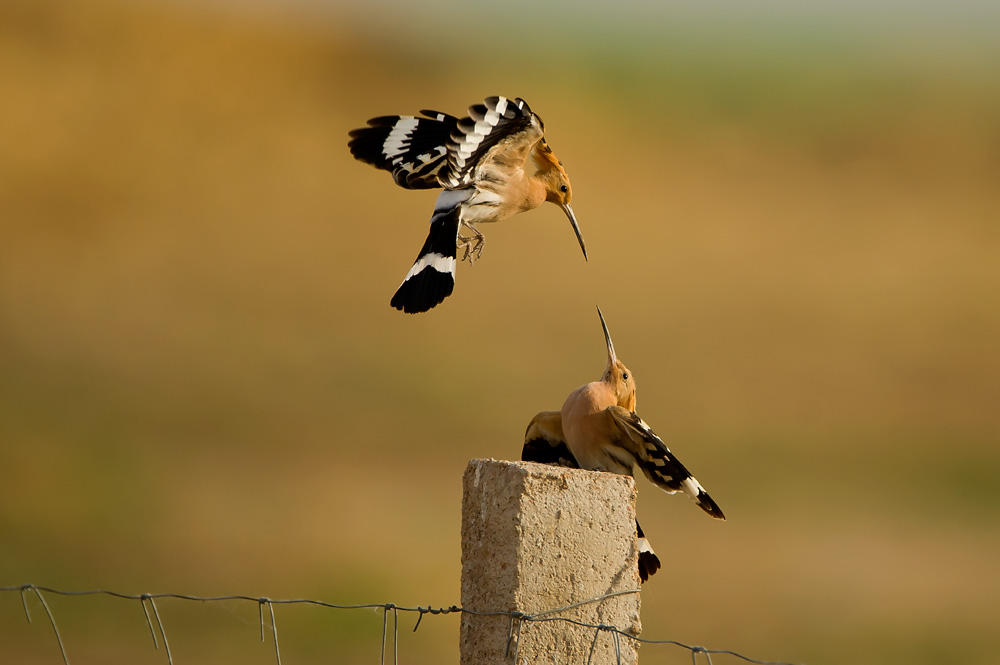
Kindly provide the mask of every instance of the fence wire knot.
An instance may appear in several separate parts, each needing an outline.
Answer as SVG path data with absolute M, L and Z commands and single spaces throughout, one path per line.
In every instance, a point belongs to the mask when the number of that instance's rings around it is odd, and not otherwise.
M 442 614 L 447 614 L 455 612 L 463 612 L 462 608 L 455 605 L 446 608 L 442 607 L 437 609 L 433 608 L 430 605 L 425 608 L 418 606 L 414 610 L 418 612 L 418 618 L 412 632 L 416 632 L 424 615 L 427 614 L 437 615 Z
M 693 665 L 697 665 L 697 656 L 699 653 L 704 654 L 705 658 L 709 665 L 712 665 L 711 652 L 710 650 L 704 647 L 695 645 L 691 647 L 692 661 Z

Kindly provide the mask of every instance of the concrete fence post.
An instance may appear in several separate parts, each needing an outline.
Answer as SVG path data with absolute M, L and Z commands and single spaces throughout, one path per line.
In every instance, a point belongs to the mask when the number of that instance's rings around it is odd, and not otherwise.
M 462 558 L 462 607 L 478 612 L 520 612 L 531 615 L 579 603 L 584 604 L 544 616 L 548 618 L 563 617 L 590 624 L 613 626 L 637 637 L 641 629 L 639 593 L 625 593 L 594 602 L 583 602 L 616 592 L 639 589 L 635 519 L 635 487 L 631 477 L 529 463 L 472 459 L 463 477 Z M 603 665 L 635 665 L 638 643 L 605 630 L 583 627 L 564 621 L 521 621 L 505 616 L 486 616 L 462 613 L 460 644 L 462 665 L 582 664 Z

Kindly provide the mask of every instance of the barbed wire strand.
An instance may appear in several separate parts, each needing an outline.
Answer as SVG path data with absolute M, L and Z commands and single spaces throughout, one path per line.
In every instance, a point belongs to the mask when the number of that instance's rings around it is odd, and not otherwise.
M 260 639 L 261 643 L 265 642 L 264 630 L 265 626 L 264 622 L 263 609 L 264 604 L 260 599 L 258 602 L 259 623 L 260 633 Z
M 384 665 L 385 649 L 386 638 L 387 628 L 387 619 L 389 607 L 388 608 L 388 604 L 383 610 L 383 616 L 382 637 L 381 646 L 380 665 Z
M 29 589 L 35 593 L 42 605 L 48 617 L 56 636 L 62 657 L 65 665 L 70 665 L 60 632 L 53 615 L 47 603 L 37 587 L 30 585 L 25 585 L 20 588 L 20 593 L 23 607 L 29 624 L 32 622 L 26 599 L 26 591 Z
M 514 624 L 515 618 L 512 613 L 509 617 L 508 628 L 508 634 L 505 648 L 504 657 L 505 661 L 509 656 L 511 647 L 514 639 Z M 514 663 L 516 663 L 516 654 L 513 659 Z
M 626 637 L 638 643 L 656 645 L 673 645 L 691 652 L 693 663 L 697 665 L 697 654 L 704 654 L 710 665 L 712 654 L 729 655 L 755 665 L 793 665 L 789 662 L 756 660 L 734 651 L 693 646 L 674 640 L 654 640 L 639 637 L 612 625 L 591 623 L 563 616 L 549 616 L 586 605 L 600 602 L 616 596 L 639 593 L 639 589 L 613 592 L 560 607 L 529 614 L 518 611 L 481 611 L 455 606 L 436 608 L 430 607 L 400 607 L 391 603 L 373 603 L 353 605 L 342 605 L 314 599 L 273 599 L 243 595 L 233 595 L 205 597 L 179 593 L 131 594 L 107 590 L 68 591 L 30 584 L 16 586 L 1 586 L 0 592 L 19 591 L 27 620 L 32 622 L 26 596 L 32 590 L 44 608 L 55 633 L 64 664 L 70 665 L 63 641 L 54 616 L 42 592 L 69 597 L 101 595 L 122 599 L 140 601 L 156 649 L 159 648 L 150 615 L 146 605 L 147 600 L 163 642 L 169 665 L 173 665 L 172 655 L 161 617 L 155 599 L 172 599 L 201 602 L 250 601 L 258 604 L 262 642 L 264 633 L 263 606 L 268 605 L 277 663 L 281 665 L 279 644 L 273 605 L 303 604 L 333 609 L 383 609 L 383 633 L 381 665 L 384 665 L 388 611 L 392 610 L 394 617 L 393 646 L 393 664 L 398 665 L 398 612 L 417 612 L 418 618 L 413 630 L 417 630 L 424 615 L 459 613 L 477 616 L 503 616 L 509 618 L 508 645 L 505 655 L 509 654 L 511 641 L 514 643 L 514 662 L 516 662 L 522 627 L 525 623 L 562 622 L 595 631 L 587 663 L 590 664 L 601 632 L 611 632 L 615 647 L 617 662 L 621 663 L 621 637 Z M 517 621 L 516 636 L 514 626 Z
M 393 664 L 398 665 L 398 614 L 395 604 L 388 603 L 383 606 L 383 627 L 382 634 L 381 657 L 380 664 L 384 665 L 386 636 L 387 632 L 387 616 L 390 609 L 393 611 L 394 619 L 393 644 Z M 418 618 L 418 626 L 419 624 L 419 616 Z
M 393 648 L 394 648 L 394 665 L 398 665 L 398 613 L 396 607 L 393 607 L 394 619 Z
M 149 602 L 151 607 L 164 645 L 164 649 L 168 659 L 168 665 L 173 665 L 172 656 L 169 646 L 169 644 L 162 621 L 153 597 L 149 594 L 143 594 Z
M 426 609 L 419 606 L 414 610 L 419 613 L 417 621 L 412 632 L 416 632 L 424 615 L 429 613 L 434 615 L 451 613 L 456 612 L 463 612 L 462 608 L 455 605 L 447 608 L 442 607 L 442 608 L 435 609 L 429 606 Z
M 514 651 L 513 663 L 516 665 L 521 641 L 522 627 L 524 626 L 524 622 L 519 618 L 514 619 L 512 616 L 512 620 L 516 620 L 517 627 L 516 631 Z
M 552 609 L 539 612 L 529 615 L 531 619 L 544 616 L 550 614 L 559 613 L 582 606 L 614 597 L 624 595 L 638 594 L 642 591 L 638 589 L 627 589 L 608 593 L 595 598 L 584 600 L 557 608 Z
M 600 630 L 596 631 L 595 632 L 594 636 L 588 656 L 587 665 L 590 665 L 596 648 L 596 646 Z
M 140 603 L 142 608 L 147 622 L 154 645 L 154 649 L 159 650 L 159 645 L 146 604 L 146 598 L 141 596 Z
M 274 609 L 273 603 L 266 599 L 262 601 L 267 603 L 271 618 L 272 630 L 274 644 L 277 663 L 277 665 L 281 665 L 281 661 L 280 654 L 277 631 Z

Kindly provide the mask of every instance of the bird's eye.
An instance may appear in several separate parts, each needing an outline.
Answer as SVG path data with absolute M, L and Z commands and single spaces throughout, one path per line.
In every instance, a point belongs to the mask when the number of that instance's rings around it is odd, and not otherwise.
M 563 185 L 560 187 L 560 191 L 564 193 L 568 192 L 568 187 L 567 185 Z
M 628 373 L 623 373 L 623 377 L 622 378 L 627 381 L 629 377 Z

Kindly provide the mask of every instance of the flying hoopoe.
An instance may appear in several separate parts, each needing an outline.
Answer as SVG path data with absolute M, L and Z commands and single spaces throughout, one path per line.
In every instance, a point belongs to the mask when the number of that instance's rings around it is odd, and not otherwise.
M 461 119 L 441 112 L 422 110 L 423 116 L 385 116 L 369 119 L 367 127 L 350 131 L 349 148 L 356 159 L 392 173 L 395 183 L 407 189 L 445 188 L 436 201 L 428 236 L 416 260 L 391 300 L 391 306 L 408 313 L 425 312 L 440 303 L 454 291 L 457 248 L 462 247 L 471 265 L 481 254 L 485 237 L 476 226 L 481 223 L 497 222 L 515 214 L 531 210 L 548 201 L 557 204 L 568 217 L 586 259 L 586 247 L 571 205 L 572 189 L 565 170 L 544 139 L 542 119 L 522 100 L 495 96 L 469 108 L 469 116 Z M 459 235 L 462 226 L 471 232 L 470 238 Z
M 725 521 L 723 512 L 687 469 L 635 412 L 636 388 L 633 374 L 617 357 L 603 315 L 598 307 L 608 352 L 607 367 L 601 379 L 579 387 L 570 394 L 560 411 L 541 412 L 534 417 L 527 428 L 522 453 L 522 460 L 631 475 L 637 465 L 649 480 L 668 493 L 684 492 L 712 517 Z M 650 546 L 637 522 L 639 545 L 639 571 L 643 582 L 660 567 L 660 561 Z

